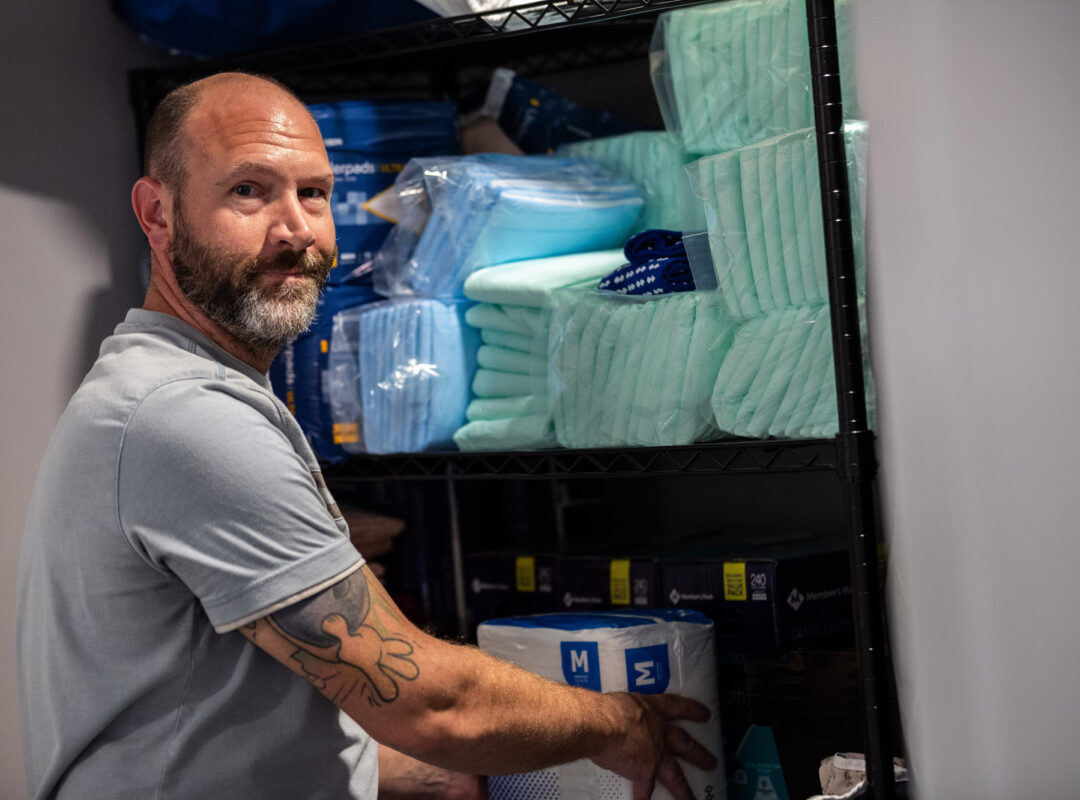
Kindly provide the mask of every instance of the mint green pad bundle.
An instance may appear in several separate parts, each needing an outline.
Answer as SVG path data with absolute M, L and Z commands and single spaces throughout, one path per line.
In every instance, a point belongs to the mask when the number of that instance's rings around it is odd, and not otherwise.
M 482 344 L 477 352 L 478 367 L 472 383 L 473 399 L 466 408 L 466 422 L 453 437 L 461 450 L 536 449 L 555 445 L 548 392 L 548 335 L 551 312 L 544 309 L 552 292 L 571 286 L 592 288 L 603 276 L 626 263 L 621 248 L 512 262 L 476 270 L 464 282 L 465 296 L 479 303 L 466 311 L 465 319 L 468 325 L 479 328 Z
M 708 403 L 714 380 L 731 340 L 734 325 L 716 294 L 691 292 L 647 298 L 602 293 L 570 291 L 553 295 L 551 350 L 549 365 L 555 435 L 561 445 L 572 448 L 615 446 L 659 446 L 688 444 L 717 434 Z
M 804 129 L 723 154 L 700 159 L 686 167 L 692 189 L 707 210 L 709 247 L 719 286 L 730 313 L 741 320 L 787 306 L 828 301 L 828 294 L 816 135 L 813 129 Z M 852 227 L 857 283 L 861 293 L 865 286 L 865 189 L 868 128 L 865 122 L 849 121 L 844 128 L 848 169 Z
M 827 304 L 805 304 L 776 310 L 742 323 L 717 376 L 711 400 L 717 426 L 723 432 L 742 437 L 817 438 L 834 436 L 838 429 L 838 419 L 829 310 Z M 864 375 L 869 419 L 873 428 L 876 416 L 875 389 L 868 367 Z M 868 364 L 866 343 L 865 304 L 860 299 L 859 308 L 864 350 L 864 363 Z
M 803 0 L 730 0 L 723 2 L 675 10 L 659 15 L 650 55 L 652 81 L 667 130 L 679 136 L 682 151 L 704 155 L 730 151 L 764 139 L 814 125 L 806 9 Z M 853 42 L 853 0 L 838 0 L 835 9 L 844 105 L 851 116 L 858 117 Z
M 691 193 L 683 166 L 693 160 L 693 156 L 684 152 L 677 136 L 667 132 L 642 131 L 615 136 L 584 140 L 563 145 L 556 151 L 556 155 L 593 159 L 617 176 L 635 184 L 645 201 L 643 210 L 635 225 L 635 231 L 655 229 L 683 230 L 701 230 L 704 226 L 696 209 L 701 206 Z M 691 219 L 687 219 L 687 211 L 692 208 L 696 210 Z

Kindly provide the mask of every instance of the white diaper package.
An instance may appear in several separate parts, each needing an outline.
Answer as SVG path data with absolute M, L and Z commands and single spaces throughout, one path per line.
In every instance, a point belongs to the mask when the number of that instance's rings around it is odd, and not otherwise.
M 654 609 L 646 610 L 544 614 L 489 620 L 477 626 L 479 648 L 554 681 L 602 692 L 627 691 L 649 694 L 674 693 L 702 702 L 712 713 L 707 723 L 677 722 L 719 759 L 717 769 L 708 772 L 681 762 L 695 797 L 701 800 L 723 800 L 727 797 L 722 752 L 713 622 L 698 612 L 686 609 Z M 632 782 L 598 767 L 587 759 L 544 770 L 489 778 L 490 800 L 631 800 Z M 670 800 L 671 794 L 658 784 L 652 800 Z

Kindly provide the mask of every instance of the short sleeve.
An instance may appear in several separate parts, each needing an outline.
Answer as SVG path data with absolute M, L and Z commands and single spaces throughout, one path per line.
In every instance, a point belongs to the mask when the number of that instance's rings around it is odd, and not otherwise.
M 144 399 L 126 423 L 117 470 L 117 511 L 121 530 L 135 550 L 154 567 L 176 577 L 194 594 L 217 631 L 230 630 L 321 590 L 359 567 L 364 561 L 349 540 L 347 529 L 313 467 L 291 440 L 280 410 L 271 398 L 239 382 L 183 379 L 159 387 Z

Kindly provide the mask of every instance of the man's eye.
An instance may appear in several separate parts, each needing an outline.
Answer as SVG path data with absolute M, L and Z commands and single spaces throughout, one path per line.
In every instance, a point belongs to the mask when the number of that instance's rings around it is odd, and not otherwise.
M 309 198 L 321 198 L 326 196 L 325 190 L 318 188 L 312 187 L 310 188 L 303 189 L 299 192 L 302 197 Z
M 243 197 L 249 197 L 254 195 L 254 188 L 249 184 L 241 184 L 236 186 L 233 190 L 236 195 Z

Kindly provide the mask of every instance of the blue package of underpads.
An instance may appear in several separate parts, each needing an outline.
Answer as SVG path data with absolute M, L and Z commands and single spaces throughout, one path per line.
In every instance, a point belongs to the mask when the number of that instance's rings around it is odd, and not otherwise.
M 154 48 L 173 53 L 209 58 L 324 41 L 435 18 L 435 14 L 418 3 L 406 2 L 387 3 L 374 0 L 306 0 L 302 4 L 291 0 L 168 0 L 112 0 L 111 5 L 114 12 L 138 33 L 145 42 Z
M 503 131 L 527 154 L 552 153 L 561 145 L 579 141 L 628 133 L 648 129 L 644 124 L 609 111 L 579 105 L 550 87 L 505 68 L 500 68 L 494 71 L 480 115 L 496 120 Z
M 372 286 L 371 279 L 367 277 L 340 285 L 328 285 L 319 297 L 314 321 L 309 329 L 284 347 L 272 364 L 269 375 L 274 392 L 288 407 L 300 425 L 315 454 L 320 460 L 333 463 L 343 460 L 349 453 L 342 447 L 356 440 L 357 430 L 333 424 L 329 402 L 329 395 L 325 387 L 333 319 L 338 312 L 365 305 L 379 299 Z
M 390 188 L 405 164 L 413 157 L 458 154 L 460 150 L 457 107 L 448 102 L 342 101 L 310 105 L 309 109 L 319 125 L 335 177 L 331 201 L 337 233 L 338 263 L 329 276 L 329 285 L 339 284 L 357 275 L 374 256 L 396 219 L 389 210 L 377 208 L 380 195 Z

